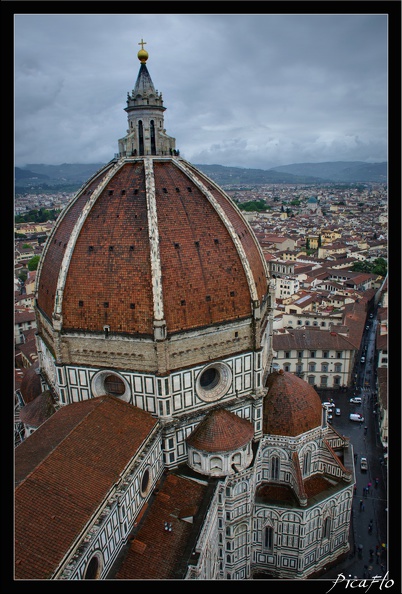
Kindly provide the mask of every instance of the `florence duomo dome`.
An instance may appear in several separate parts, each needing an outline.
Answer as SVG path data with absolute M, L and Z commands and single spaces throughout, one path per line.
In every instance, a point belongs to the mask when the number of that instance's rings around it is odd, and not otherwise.
M 135 87 L 127 100 L 128 126 L 127 135 L 119 141 L 119 154 L 84 185 L 60 217 L 44 252 L 38 274 L 37 303 L 40 326 L 58 360 L 79 365 L 97 362 L 119 368 L 165 374 L 177 368 L 214 359 L 213 343 L 219 335 L 219 358 L 242 351 L 263 349 L 262 334 L 266 331 L 270 298 L 267 268 L 256 238 L 232 201 L 217 185 L 177 154 L 174 139 L 165 134 L 162 97 L 155 89 L 146 65 L 148 54 L 142 49 L 138 53 L 141 64 Z M 111 362 L 105 360 L 103 344 L 107 335 L 108 349 L 118 352 Z M 195 332 L 201 332 L 203 338 L 194 342 Z
M 182 157 L 174 139 L 165 132 L 163 96 L 155 88 L 147 67 L 149 55 L 141 40 L 138 55 L 140 66 L 134 87 L 127 97 L 127 133 L 118 140 L 118 153 L 85 183 L 61 214 L 48 239 L 38 266 L 35 304 L 38 360 L 35 378 L 52 402 L 52 414 L 16 447 L 15 579 L 77 580 L 86 579 L 251 579 L 259 572 L 282 578 L 305 578 L 347 551 L 354 472 L 350 442 L 329 426 L 314 388 L 288 373 L 273 371 L 272 333 L 274 289 L 261 248 L 249 225 L 225 191 Z M 317 549 L 316 540 L 322 538 L 325 544 Z M 292 539 L 282 536 L 291 529 Z

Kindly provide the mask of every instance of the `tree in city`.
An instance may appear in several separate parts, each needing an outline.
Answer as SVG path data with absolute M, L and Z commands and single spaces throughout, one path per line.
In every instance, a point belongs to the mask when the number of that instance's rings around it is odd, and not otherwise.
M 242 203 L 238 204 L 239 208 L 247 212 L 263 212 L 271 209 L 271 207 L 269 207 L 264 199 L 260 199 L 258 200 L 249 201 Z
M 37 255 L 35 256 L 34 256 L 28 261 L 28 265 L 27 266 L 29 271 L 33 271 L 37 270 L 39 262 L 40 257 L 41 256 Z
M 351 270 L 357 272 L 362 272 L 371 274 L 375 274 L 381 276 L 386 276 L 387 272 L 387 262 L 384 258 L 376 258 L 372 263 L 367 260 L 356 262 L 352 265 Z

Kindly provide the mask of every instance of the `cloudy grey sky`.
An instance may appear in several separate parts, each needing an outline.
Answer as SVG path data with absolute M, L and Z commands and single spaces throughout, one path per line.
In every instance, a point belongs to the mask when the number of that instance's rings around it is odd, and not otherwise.
M 133 89 L 140 65 L 137 56 L 139 40 L 144 39 L 149 56 L 147 66 L 156 89 L 164 94 L 166 132 L 173 136 L 182 156 L 195 164 L 216 164 L 263 169 L 292 163 L 354 160 L 376 162 L 387 160 L 387 107 L 388 85 L 387 60 L 388 14 L 262 14 L 14 14 L 15 165 L 108 162 L 118 150 L 117 140 L 126 134 L 127 119 L 125 110 L 127 94 Z

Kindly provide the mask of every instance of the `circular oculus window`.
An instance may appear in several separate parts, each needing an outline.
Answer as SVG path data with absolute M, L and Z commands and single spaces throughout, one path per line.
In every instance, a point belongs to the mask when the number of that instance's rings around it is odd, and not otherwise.
M 95 396 L 101 396 L 106 394 L 111 395 L 128 402 L 130 399 L 131 394 L 130 387 L 126 379 L 119 374 L 113 371 L 99 371 L 92 379 L 92 390 Z
M 229 390 L 232 380 L 232 373 L 230 367 L 224 363 L 213 363 L 203 369 L 197 377 L 196 386 L 196 390 L 197 394 L 201 400 L 208 402 L 216 401 L 223 397 Z
M 148 466 L 147 467 L 144 471 L 143 475 L 142 475 L 140 492 L 142 497 L 146 497 L 148 494 L 152 486 L 151 475 L 151 468 L 152 467 Z
M 97 552 L 91 559 L 86 568 L 84 576 L 84 580 L 94 580 L 99 579 L 103 566 L 103 562 L 101 553 Z

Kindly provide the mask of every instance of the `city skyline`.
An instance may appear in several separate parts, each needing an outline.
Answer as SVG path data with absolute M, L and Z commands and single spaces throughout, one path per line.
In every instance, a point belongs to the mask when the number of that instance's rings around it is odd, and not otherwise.
M 159 14 L 117 14 L 22 14 L 14 16 L 15 165 L 107 162 L 118 151 L 117 140 L 125 134 L 128 122 L 124 110 L 127 95 L 134 87 L 139 65 L 137 55 L 142 39 L 149 54 L 147 65 L 156 89 L 164 95 L 166 133 L 174 136 L 181 155 L 190 162 L 265 169 L 297 162 L 352 161 L 379 162 L 387 160 L 388 14 L 382 14 L 218 14 Z

